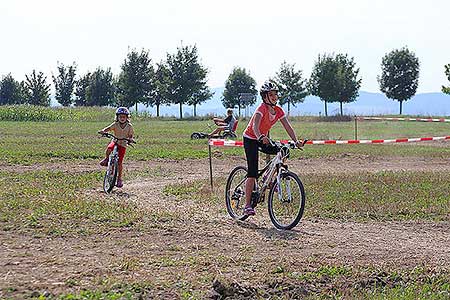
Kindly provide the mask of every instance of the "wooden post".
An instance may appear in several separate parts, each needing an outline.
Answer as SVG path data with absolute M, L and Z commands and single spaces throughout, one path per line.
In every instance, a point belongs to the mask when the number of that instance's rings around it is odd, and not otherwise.
M 356 115 L 355 117 L 355 140 L 359 139 L 358 138 L 357 129 L 357 121 L 358 117 Z
M 211 192 L 213 192 L 213 184 L 212 167 L 212 161 L 211 146 L 209 142 L 209 138 L 208 140 L 208 143 L 209 157 L 210 176 L 210 182 L 211 188 Z

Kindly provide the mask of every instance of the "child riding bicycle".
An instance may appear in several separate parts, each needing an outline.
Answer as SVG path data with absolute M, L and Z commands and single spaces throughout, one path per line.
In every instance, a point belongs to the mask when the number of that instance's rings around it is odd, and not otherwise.
M 260 90 L 260 94 L 263 102 L 258 107 L 251 118 L 249 123 L 243 134 L 244 147 L 247 161 L 248 173 L 245 187 L 246 203 L 244 213 L 250 216 L 255 215 L 255 211 L 251 204 L 251 196 L 255 185 L 258 172 L 258 150 L 270 154 L 275 154 L 277 150 L 271 143 L 267 136 L 270 129 L 279 119 L 290 137 L 295 143 L 298 148 L 304 147 L 304 140 L 298 140 L 294 131 L 285 113 L 281 107 L 277 105 L 278 95 L 278 89 L 276 85 L 270 81 L 266 81 L 262 86 Z
M 222 131 L 227 130 L 232 131 L 234 127 L 235 122 L 237 121 L 235 117 L 233 115 L 233 110 L 234 109 L 231 108 L 227 109 L 227 116 L 225 119 L 217 118 L 213 118 L 214 123 L 218 126 L 214 131 L 209 134 L 210 137 L 217 135 Z
M 132 125 L 129 120 L 130 112 L 126 107 L 119 107 L 116 111 L 116 118 L 114 122 L 108 126 L 98 132 L 103 134 L 109 131 L 113 131 L 115 136 L 119 139 L 128 139 L 133 140 L 134 131 Z M 118 165 L 118 175 L 117 182 L 116 186 L 119 188 L 123 187 L 122 174 L 123 165 L 123 161 L 126 151 L 127 144 L 128 144 L 126 140 L 117 140 L 118 150 L 118 154 L 119 158 Z M 113 150 L 115 145 L 114 141 L 111 141 L 106 150 L 106 156 L 100 163 L 101 166 L 107 166 L 109 156 Z

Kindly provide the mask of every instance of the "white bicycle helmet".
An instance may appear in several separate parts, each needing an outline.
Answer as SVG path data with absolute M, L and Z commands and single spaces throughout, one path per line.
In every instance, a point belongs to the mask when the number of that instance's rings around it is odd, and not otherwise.
M 277 92 L 279 91 L 277 85 L 270 81 L 267 81 L 261 86 L 260 91 L 260 95 L 264 103 L 265 103 L 271 106 L 275 106 L 277 104 L 273 104 L 264 100 L 267 93 L 271 91 L 275 91 Z
M 267 93 L 271 91 L 277 91 L 278 93 L 278 88 L 274 83 L 270 81 L 267 81 L 261 86 L 260 91 L 260 95 L 263 96 L 263 94 Z
M 125 107 L 119 107 L 118 109 L 117 107 L 116 114 L 116 115 L 123 114 L 128 115 L 126 116 L 130 115 L 130 114 L 129 110 Z

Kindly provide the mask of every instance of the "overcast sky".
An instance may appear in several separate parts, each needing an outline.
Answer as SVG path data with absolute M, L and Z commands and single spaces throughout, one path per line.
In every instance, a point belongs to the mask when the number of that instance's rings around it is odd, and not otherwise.
M 362 78 L 362 90 L 374 92 L 378 91 L 377 75 L 379 75 L 382 56 L 392 50 L 407 46 L 418 56 L 421 65 L 420 80 L 418 92 L 439 92 L 442 84 L 449 85 L 444 72 L 444 65 L 450 62 L 450 23 L 447 16 L 450 11 L 450 0 L 326 0 L 304 1 L 228 0 L 224 1 L 204 0 L 127 0 L 80 0 L 76 1 L 54 0 L 2 0 L 0 4 L 0 76 L 12 73 L 16 80 L 21 80 L 34 69 L 45 72 L 50 83 L 51 72 L 56 72 L 57 61 L 68 64 L 76 61 L 79 75 L 99 67 L 110 67 L 116 75 L 130 48 L 147 49 L 155 63 L 165 59 L 167 52 L 174 53 L 180 45 L 197 45 L 202 64 L 209 69 L 209 87 L 221 87 L 235 65 L 246 68 L 259 85 L 278 71 L 282 62 L 295 63 L 308 79 L 314 63 L 320 53 L 346 53 L 355 58 Z

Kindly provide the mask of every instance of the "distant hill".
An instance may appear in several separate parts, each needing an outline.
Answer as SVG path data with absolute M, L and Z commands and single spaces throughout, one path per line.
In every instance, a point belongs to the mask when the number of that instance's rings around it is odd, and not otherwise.
M 345 114 L 354 115 L 372 115 L 395 114 L 399 114 L 399 102 L 389 99 L 383 94 L 360 91 L 359 96 L 355 102 L 343 105 Z M 450 95 L 442 93 L 422 93 L 415 96 L 409 100 L 403 103 L 403 114 L 411 115 L 430 116 L 450 116 Z M 207 114 L 224 115 L 226 111 L 222 104 L 221 100 L 224 89 L 223 87 L 212 88 L 214 94 L 213 98 L 209 100 L 197 107 L 197 115 L 201 116 Z M 312 96 L 308 96 L 303 103 L 298 104 L 296 107 L 291 107 L 291 115 L 324 115 L 324 104 L 319 98 Z M 179 116 L 179 105 L 172 105 L 170 106 L 162 106 L 160 110 L 162 116 Z M 328 115 L 334 115 L 339 113 L 339 103 L 328 103 Z M 193 108 L 188 106 L 183 106 L 183 112 L 184 116 L 193 116 Z M 242 110 L 241 115 L 249 115 L 255 110 L 255 106 L 248 108 L 246 112 Z M 147 110 L 154 115 L 156 114 L 154 107 Z M 138 110 L 145 110 L 145 106 L 140 106 Z M 257 105 L 262 100 L 258 97 Z
M 399 114 L 399 102 L 395 100 L 389 99 L 383 94 L 379 93 L 370 93 L 361 91 L 359 96 L 355 102 L 344 105 L 344 108 L 347 114 L 354 115 L 372 115 L 395 114 Z M 443 93 L 424 93 L 416 95 L 407 101 L 403 102 L 403 114 L 410 115 L 422 115 L 420 116 L 436 115 L 441 116 L 450 115 L 450 96 Z M 317 102 L 317 98 L 313 103 Z M 340 106 L 336 105 L 336 109 Z

